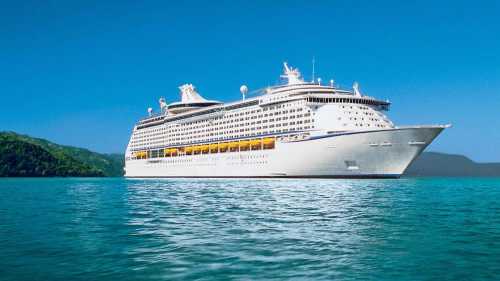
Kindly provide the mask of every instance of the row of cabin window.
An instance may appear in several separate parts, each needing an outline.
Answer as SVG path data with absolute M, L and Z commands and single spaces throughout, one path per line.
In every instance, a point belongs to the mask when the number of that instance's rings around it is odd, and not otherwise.
M 307 124 L 313 122 L 310 118 L 305 120 L 300 120 L 296 121 L 281 123 L 267 125 L 255 127 L 247 127 L 234 130 L 227 130 L 216 133 L 219 134 L 224 134 L 222 135 L 232 134 L 240 132 L 245 132 L 259 130 L 268 128 L 292 126 L 297 125 L 303 124 Z M 190 133 L 182 139 L 191 140 L 204 139 L 207 137 L 216 135 L 207 130 L 202 132 L 194 132 L 199 135 L 193 135 Z M 147 144 L 145 143 L 157 144 L 161 143 L 165 141 L 169 141 L 168 137 L 166 138 L 161 136 L 154 139 L 159 141 L 148 140 L 148 139 L 132 143 L 136 144 Z M 225 126 L 227 127 L 221 128 L 221 130 L 234 128 L 236 126 Z M 179 140 L 174 137 L 182 135 L 181 134 L 177 134 L 173 136 L 175 140 Z M 200 136 L 199 133 L 204 133 L 204 135 Z M 244 125 L 250 126 L 250 124 L 248 123 Z
M 309 102 L 322 103 L 348 103 L 359 104 L 378 105 L 376 106 L 381 105 L 380 102 L 371 100 L 356 99 L 348 98 L 322 98 L 311 97 L 307 98 L 308 103 Z
M 284 120 L 297 118 L 308 117 L 312 115 L 309 111 L 308 113 L 304 114 L 294 115 L 276 118 L 277 119 L 272 119 L 266 120 L 268 119 L 260 120 L 256 121 L 257 124 L 271 122 Z M 212 125 L 212 127 L 214 126 L 228 124 L 236 122 L 239 122 L 236 120 L 230 120 L 228 121 L 220 122 L 216 122 L 216 123 Z M 170 129 L 172 130 L 166 130 L 162 133 L 164 134 L 174 132 L 174 130 Z M 182 128 L 181 131 L 186 131 L 193 130 L 193 128 Z M 203 126 L 199 126 L 193 127 L 196 129 L 208 127 L 205 125 Z M 240 125 L 242 126 L 249 125 L 249 123 L 245 123 L 247 124 L 236 124 L 236 126 Z M 198 133 L 203 132 L 200 130 L 198 130 L 193 132 L 191 133 Z M 215 130 L 218 128 L 208 128 L 211 130 Z M 245 121 L 242 119 L 240 119 L 240 121 Z M 252 122 L 253 125 L 256 122 Z M 176 133 L 179 130 L 175 130 Z M 138 138 L 140 138 L 139 135 Z M 251 118 L 254 119 L 256 118 Z
M 313 126 L 305 126 L 301 127 L 286 129 L 263 130 L 261 134 L 258 134 L 254 132 L 251 133 L 239 134 L 235 136 L 230 136 L 218 137 L 208 138 L 201 141 L 223 141 L 235 138 L 247 137 L 263 135 L 267 135 L 269 134 L 290 132 L 306 130 L 315 128 Z M 159 143 L 156 145 L 152 144 L 140 145 L 135 146 L 135 148 L 147 149 L 161 145 L 177 145 L 189 143 L 196 143 L 200 141 L 185 142 L 187 141 L 180 141 L 180 138 L 171 142 Z
M 181 129 L 180 131 L 185 132 L 186 130 L 188 135 L 198 135 L 201 133 L 226 129 L 227 128 L 232 128 L 240 126 L 247 126 L 255 124 L 265 123 L 284 120 L 291 119 L 296 119 L 295 115 L 288 117 L 281 117 L 274 119 L 269 119 L 259 120 L 251 123 L 247 122 L 247 123 L 236 124 L 228 126 L 224 126 L 221 128 L 210 128 L 202 130 L 191 131 L 185 128 Z M 168 132 L 169 132 L 174 130 L 169 130 L 162 133 L 149 138 L 143 138 L 137 141 L 147 141 L 160 140 L 164 139 Z M 312 114 L 307 113 L 305 114 L 301 114 L 297 115 L 297 118 L 302 118 L 302 116 L 308 117 Z M 185 135 L 185 133 L 177 133 L 172 136 L 178 136 Z M 308 123 L 314 120 L 305 119 L 304 122 Z M 301 125 L 302 121 L 299 121 L 297 123 Z M 285 122 L 284 126 L 288 125 Z M 199 136 L 200 139 L 204 136 Z M 134 141 L 135 144 L 135 138 Z M 281 125 L 276 125 L 279 126 Z
M 230 119 L 234 116 L 231 114 L 223 117 L 217 117 L 210 120 L 215 121 L 214 125 L 217 125 L 237 122 L 239 121 L 243 121 L 255 119 L 271 116 L 289 113 L 288 109 L 283 111 L 278 111 L 274 113 L 270 113 L 262 114 L 256 116 L 252 116 L 243 118 L 235 119 Z M 202 121 L 196 121 L 192 123 L 188 123 L 181 125 L 184 126 L 188 126 L 194 124 L 201 124 L 197 126 L 194 126 L 194 128 L 200 128 L 205 127 L 207 126 L 206 122 L 208 121 L 204 120 Z M 247 115 L 254 112 L 255 111 L 247 111 L 249 112 L 241 113 L 236 113 L 235 112 L 234 117 L 243 116 L 243 115 Z M 297 112 L 304 110 L 303 108 L 299 108 L 295 110 L 294 109 L 290 110 L 290 113 Z M 306 116 L 310 116 L 310 112 L 309 112 L 304 115 Z M 260 109 L 255 112 L 260 113 Z M 218 121 L 218 120 L 222 120 L 223 121 Z M 299 115 L 300 117 L 303 115 Z
M 211 128 L 203 130 L 193 131 L 189 131 L 185 134 L 177 133 L 171 136 L 174 138 L 181 135 L 187 136 L 186 139 L 203 139 L 204 137 L 208 137 L 210 132 L 214 132 L 221 131 L 218 133 L 226 134 L 230 134 L 234 132 L 238 132 L 238 130 L 224 131 L 226 129 L 236 128 L 239 127 L 237 123 L 234 125 L 225 126 L 218 128 Z M 303 120 L 299 120 L 290 122 L 280 123 L 270 125 L 271 128 L 275 126 L 280 128 L 281 126 L 285 127 L 289 125 L 292 126 L 296 124 L 298 125 L 304 123 L 306 124 L 315 121 L 310 119 Z M 241 124 L 242 128 L 244 125 L 244 128 L 239 129 L 239 132 L 254 130 L 258 130 L 262 127 L 248 127 L 252 125 L 260 124 L 260 120 L 256 122 Z M 132 143 L 150 142 L 156 140 L 169 140 L 168 136 L 161 135 L 150 139 L 146 139 L 141 141 L 135 141 Z M 267 123 L 267 120 L 263 120 L 262 123 Z M 281 118 L 278 118 L 277 121 L 281 121 Z M 283 121 L 286 121 L 286 118 L 283 118 Z M 274 121 L 272 118 L 269 122 Z M 263 128 L 267 128 L 266 124 Z M 199 135 L 203 133 L 205 135 Z M 214 135 L 212 133 L 209 135 Z
M 222 137 L 214 137 L 213 138 L 214 134 L 209 134 L 211 135 L 206 137 L 195 141 L 187 138 L 182 138 L 182 143 L 180 138 L 171 141 L 149 142 L 144 143 L 140 144 L 136 144 L 131 147 L 135 148 L 145 146 L 148 147 L 153 147 L 158 145 L 167 144 L 191 143 L 195 143 L 201 141 L 211 141 L 224 140 L 229 138 L 240 137 L 255 136 L 259 135 L 255 132 L 242 134 L 237 134 L 250 130 L 241 131 L 241 128 L 240 131 L 227 131 L 226 136 Z M 275 125 L 277 126 L 272 125 L 268 126 L 258 127 L 260 131 L 260 129 L 264 130 L 260 135 L 265 135 L 275 133 L 285 132 L 298 131 L 310 129 L 314 128 L 314 126 L 307 126 L 295 128 L 283 129 L 279 129 L 266 131 L 266 129 L 269 129 L 281 127 L 280 123 Z M 308 123 L 307 121 L 303 123 Z

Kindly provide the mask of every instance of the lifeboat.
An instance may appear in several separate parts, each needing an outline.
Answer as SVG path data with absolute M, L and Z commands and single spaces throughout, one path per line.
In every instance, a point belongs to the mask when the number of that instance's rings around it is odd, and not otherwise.
M 217 153 L 218 151 L 218 144 L 216 143 L 214 144 L 210 144 L 209 147 L 210 153 Z
M 271 138 L 264 138 L 262 142 L 263 142 L 263 148 L 266 149 L 274 149 L 275 147 L 275 138 L 273 137 Z
M 191 146 L 187 147 L 186 146 L 184 150 L 187 155 L 191 155 L 193 152 L 193 147 Z
M 141 158 L 139 159 L 147 158 L 147 152 L 145 151 L 138 151 L 140 152 L 136 152 L 135 155 L 136 158 Z
M 241 140 L 239 143 L 240 151 L 245 151 L 249 149 L 250 145 L 250 141 L 246 140 Z
M 178 149 L 176 148 L 172 148 L 168 151 L 170 151 L 171 156 L 177 156 L 178 154 Z
M 262 140 L 260 139 L 255 139 L 250 141 L 250 145 L 252 150 L 260 150 L 262 147 Z
M 230 142 L 229 145 L 229 149 L 231 152 L 238 151 L 239 146 L 239 142 L 235 141 L 237 142 Z
M 228 145 L 229 147 L 228 143 L 221 143 L 217 146 L 219 147 L 219 152 L 222 153 L 226 152 L 228 149 Z
M 209 145 L 201 145 L 199 146 L 200 148 L 201 153 L 208 153 L 209 149 Z
M 200 152 L 200 148 L 202 147 L 198 146 L 193 146 L 193 153 L 195 154 L 199 154 Z

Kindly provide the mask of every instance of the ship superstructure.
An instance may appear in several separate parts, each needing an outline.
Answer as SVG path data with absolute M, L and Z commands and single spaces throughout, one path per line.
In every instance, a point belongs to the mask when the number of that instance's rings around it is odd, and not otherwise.
M 333 81 L 326 85 L 316 82 L 305 82 L 297 69 L 291 68 L 285 63 L 283 77 L 285 84 L 259 90 L 251 97 L 247 97 L 248 89 L 245 85 L 240 88 L 243 99 L 232 103 L 225 103 L 204 99 L 191 84 L 180 86 L 181 101 L 168 104 L 160 98 L 160 112 L 155 114 L 149 109 L 149 115 L 135 124 L 126 152 L 125 176 L 130 177 L 399 177 L 409 165 L 446 126 L 441 125 L 396 127 L 385 114 L 391 103 L 361 94 L 358 84 L 354 83 L 352 91 L 337 88 Z

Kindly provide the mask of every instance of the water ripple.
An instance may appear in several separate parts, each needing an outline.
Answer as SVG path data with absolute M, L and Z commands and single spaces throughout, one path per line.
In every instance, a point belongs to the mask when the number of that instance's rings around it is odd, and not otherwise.
M 0 180 L 0 279 L 5 280 L 158 280 L 333 280 L 456 280 L 493 280 L 500 270 L 500 179 L 435 179 L 368 180 L 200 180 L 52 179 Z

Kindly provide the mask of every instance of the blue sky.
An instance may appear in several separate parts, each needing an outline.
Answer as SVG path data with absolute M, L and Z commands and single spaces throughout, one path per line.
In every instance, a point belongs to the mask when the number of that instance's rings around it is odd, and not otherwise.
M 157 98 L 164 95 L 169 103 L 178 99 L 178 85 L 192 82 L 206 98 L 228 101 L 240 98 L 239 87 L 244 83 L 252 90 L 277 83 L 284 60 L 300 69 L 306 78 L 310 78 L 312 57 L 316 57 L 316 74 L 325 81 L 333 79 L 343 87 L 350 87 L 355 80 L 360 82 L 362 93 L 390 100 L 393 104 L 389 115 L 398 125 L 452 123 L 454 127 L 444 132 L 428 150 L 464 154 L 478 161 L 500 161 L 500 39 L 500 1 L 323 1 L 209 1 L 181 3 L 174 1 L 4 1 L 0 10 L 0 94 L 3 105 L 0 114 L 0 130 L 11 130 L 49 139 L 59 143 L 84 147 L 101 152 L 121 152 L 125 149 L 134 121 L 145 115 L 147 106 L 157 107 Z

